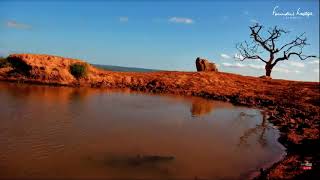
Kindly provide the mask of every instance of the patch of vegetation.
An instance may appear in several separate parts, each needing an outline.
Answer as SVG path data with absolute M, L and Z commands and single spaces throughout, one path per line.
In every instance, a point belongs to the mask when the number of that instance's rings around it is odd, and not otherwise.
M 0 68 L 3 68 L 11 66 L 11 64 L 8 60 L 7 58 L 1 57 L 0 58 Z
M 88 65 L 85 63 L 76 63 L 71 65 L 70 66 L 70 72 L 74 77 L 78 79 L 86 77 L 88 72 Z

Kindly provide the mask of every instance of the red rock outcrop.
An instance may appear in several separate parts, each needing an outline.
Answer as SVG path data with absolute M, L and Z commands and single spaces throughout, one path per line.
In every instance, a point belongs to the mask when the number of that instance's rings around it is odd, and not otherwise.
M 31 79 L 45 81 L 56 82 L 60 83 L 65 84 L 72 82 L 76 80 L 69 70 L 71 64 L 78 63 L 86 63 L 76 59 L 67 58 L 56 56 L 47 55 L 29 54 L 12 54 L 7 58 L 10 63 L 14 66 L 15 70 L 13 73 L 22 74 Z M 89 71 L 94 69 L 91 67 L 89 67 Z
M 196 65 L 197 71 L 213 71 L 218 72 L 218 70 L 215 64 L 216 63 L 209 62 L 209 61 L 205 59 L 201 59 L 199 56 L 196 60 Z

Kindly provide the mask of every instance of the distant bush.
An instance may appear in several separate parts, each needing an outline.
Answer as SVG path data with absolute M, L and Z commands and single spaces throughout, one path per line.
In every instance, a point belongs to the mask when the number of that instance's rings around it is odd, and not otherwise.
M 77 77 L 77 79 L 86 77 L 88 72 L 88 65 L 84 63 L 74 63 L 76 64 L 72 64 L 70 67 L 70 72 L 76 79 Z
M 8 58 L 0 57 L 0 68 L 3 68 L 11 66 L 10 62 L 6 59 Z

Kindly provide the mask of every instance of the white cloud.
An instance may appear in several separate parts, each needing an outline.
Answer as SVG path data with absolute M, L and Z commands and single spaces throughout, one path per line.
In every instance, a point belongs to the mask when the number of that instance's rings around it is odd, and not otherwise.
M 237 63 L 233 64 L 231 63 L 226 62 L 222 63 L 222 66 L 232 68 L 248 68 L 256 70 L 261 71 L 261 72 L 265 70 L 265 66 L 264 65 L 250 64 L 245 64 Z M 285 66 L 276 66 L 278 67 L 274 67 L 272 71 L 275 72 L 284 73 L 288 74 L 289 73 L 293 73 L 298 74 L 302 72 L 299 70 L 292 70 L 292 68 L 285 68 Z M 319 69 L 315 69 L 314 72 L 319 72 Z M 297 65 L 297 66 L 302 67 L 301 65 Z M 296 65 L 295 63 L 294 65 Z
M 223 54 L 219 55 L 224 59 L 230 59 L 231 57 L 229 55 L 221 53 Z
M 237 67 L 241 67 L 239 68 L 246 67 L 246 65 L 238 63 L 237 63 L 233 66 Z
M 123 17 L 119 17 L 119 21 L 122 22 L 128 22 L 129 20 L 129 18 L 125 16 L 121 16 Z
M 255 24 L 258 23 L 259 23 L 259 21 L 255 19 L 251 19 L 250 22 Z
M 260 69 L 258 70 L 262 69 L 265 69 L 265 67 L 261 65 L 249 64 L 248 67 L 254 69 Z
M 188 24 L 193 24 L 194 22 L 194 20 L 189 18 L 183 17 L 171 17 L 170 19 L 169 17 L 169 22 L 175 23 Z
M 319 69 L 315 69 L 313 70 L 315 73 L 319 73 Z
M 228 67 L 233 65 L 230 63 L 222 63 L 222 65 Z
M 290 61 L 287 63 L 292 66 L 301 68 L 305 66 L 305 64 L 300 62 Z
M 19 23 L 15 21 L 7 21 L 6 24 L 6 26 L 10 28 L 23 29 L 30 29 L 31 27 L 32 26 L 27 24 L 21 23 Z
M 234 56 L 235 59 L 239 60 L 243 60 L 245 58 L 240 54 L 236 53 Z
M 274 67 L 273 70 L 273 71 L 285 73 L 289 73 L 291 71 L 285 68 L 278 67 Z
M 261 70 L 260 71 L 265 69 L 264 65 L 249 64 L 247 65 L 238 63 L 234 64 L 228 63 L 222 63 L 222 66 L 233 68 L 249 68 L 257 70 Z M 290 70 L 286 68 L 280 67 L 274 67 L 273 70 L 274 72 L 287 73 L 295 73 L 297 74 L 302 72 L 298 70 Z
M 275 67 L 274 66 L 273 71 L 283 73 L 294 73 L 298 74 L 302 72 L 299 70 L 290 70 L 286 68 L 280 67 Z
M 256 69 L 264 69 L 264 66 L 252 64 L 247 65 L 239 63 L 234 64 L 228 63 L 222 63 L 223 66 L 228 67 L 238 68 L 242 68 L 246 67 Z
M 238 63 L 234 64 L 228 63 L 222 63 L 223 66 L 227 67 L 240 68 L 246 67 L 246 65 Z
M 317 60 L 309 61 L 308 64 L 319 64 L 320 63 L 320 59 Z

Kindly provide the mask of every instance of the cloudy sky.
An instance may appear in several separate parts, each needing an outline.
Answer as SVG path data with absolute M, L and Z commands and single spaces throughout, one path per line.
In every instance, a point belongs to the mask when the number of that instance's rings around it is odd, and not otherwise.
M 257 76 L 265 74 L 263 64 L 256 60 L 243 62 L 234 60 L 234 56 L 237 52 L 236 44 L 245 40 L 249 40 L 249 26 L 258 21 L 267 28 L 277 25 L 290 31 L 289 35 L 277 42 L 279 46 L 305 31 L 310 46 L 305 47 L 305 54 L 319 56 L 319 0 L 313 0 L 287 0 L 261 1 L 245 0 L 241 2 L 235 0 L 219 1 L 199 0 L 175 0 L 171 1 L 165 0 L 138 0 L 132 1 L 126 0 L 120 1 L 108 0 L 104 1 L 100 0 L 87 1 L 83 0 L 74 1 L 68 0 L 43 1 L 37 0 L 30 1 L 2 0 L 0 4 L 0 55 L 5 56 L 11 53 L 35 53 L 50 54 L 83 59 L 92 63 L 169 70 L 195 71 L 195 57 L 207 58 L 218 64 L 220 70 L 240 74 Z M 319 81 L 319 58 L 315 58 L 304 61 L 300 61 L 293 57 L 290 61 L 280 62 L 271 75 L 275 78 L 312 81 Z M 294 16 L 275 15 L 274 13 L 294 13 Z M 301 15 L 305 12 L 312 15 Z

